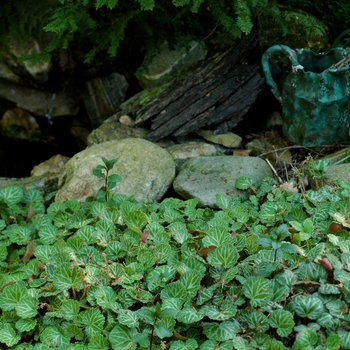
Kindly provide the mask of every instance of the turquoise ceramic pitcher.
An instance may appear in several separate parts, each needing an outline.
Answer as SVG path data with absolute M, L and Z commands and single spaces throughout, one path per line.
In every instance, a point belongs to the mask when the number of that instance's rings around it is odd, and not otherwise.
M 341 48 L 335 48 L 326 53 L 317 54 L 309 50 L 303 49 L 293 50 L 287 46 L 281 45 L 275 45 L 266 50 L 262 57 L 262 65 L 266 82 L 271 88 L 272 93 L 282 105 L 283 133 L 284 137 L 297 144 L 307 146 L 317 146 L 344 143 L 349 137 L 350 64 L 350 52 Z M 270 68 L 270 56 L 277 52 L 283 52 L 288 55 L 291 63 L 291 71 L 283 83 L 281 91 L 273 79 Z

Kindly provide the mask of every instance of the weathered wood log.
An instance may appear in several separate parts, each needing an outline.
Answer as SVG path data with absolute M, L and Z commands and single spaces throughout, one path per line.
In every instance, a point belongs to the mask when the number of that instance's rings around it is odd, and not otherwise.
M 237 42 L 237 44 L 224 53 L 214 58 L 201 70 L 189 77 L 182 79 L 174 86 L 169 87 L 154 100 L 144 106 L 137 112 L 138 118 L 135 125 L 139 126 L 151 121 L 151 132 L 147 139 L 156 141 L 166 136 L 182 136 L 206 126 L 214 126 L 217 133 L 222 133 L 236 126 L 242 119 L 256 99 L 265 89 L 264 79 L 260 72 L 260 63 L 261 53 L 259 32 L 257 28 Z

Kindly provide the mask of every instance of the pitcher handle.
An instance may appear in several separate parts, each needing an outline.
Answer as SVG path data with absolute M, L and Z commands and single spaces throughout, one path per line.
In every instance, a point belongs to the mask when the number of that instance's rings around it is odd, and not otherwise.
M 286 52 L 289 56 L 293 68 L 304 68 L 300 64 L 297 59 L 296 52 L 287 46 L 283 45 L 274 45 L 265 51 L 265 52 L 262 56 L 261 62 L 266 82 L 271 88 L 271 91 L 277 100 L 282 104 L 282 95 L 279 89 L 272 76 L 269 64 L 269 59 L 271 55 L 276 52 L 281 52 L 279 51 Z

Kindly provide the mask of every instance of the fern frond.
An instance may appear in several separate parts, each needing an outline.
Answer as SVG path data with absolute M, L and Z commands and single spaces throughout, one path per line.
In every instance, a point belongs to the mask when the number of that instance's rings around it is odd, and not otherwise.
M 241 32 L 238 26 L 234 17 L 229 15 L 223 6 L 223 2 L 215 0 L 214 0 L 207 2 L 209 3 L 211 8 L 212 14 L 217 23 L 218 24 L 222 26 L 233 38 L 237 38 L 241 37 Z
M 244 0 L 236 0 L 235 5 L 235 10 L 237 17 L 237 25 L 240 30 L 244 33 L 249 34 L 253 26 L 253 24 L 251 20 L 252 16 L 252 14 L 249 7 L 248 8 L 248 3 Z
M 200 6 L 203 4 L 204 0 L 193 0 L 193 3 L 191 7 L 191 12 L 196 13 L 198 13 Z
M 189 4 L 190 2 L 190 0 L 173 0 L 172 2 L 174 6 L 178 7 L 179 6 L 184 6 Z
M 119 0 L 96 0 L 95 4 L 95 8 L 98 9 L 104 6 L 111 10 L 117 7 L 118 5 Z
M 153 10 L 155 6 L 155 1 L 153 0 L 138 0 L 139 4 L 140 2 L 140 7 L 142 11 L 144 11 Z

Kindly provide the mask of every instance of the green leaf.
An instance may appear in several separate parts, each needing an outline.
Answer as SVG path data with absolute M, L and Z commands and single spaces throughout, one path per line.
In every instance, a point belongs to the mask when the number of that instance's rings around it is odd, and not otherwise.
M 214 246 L 218 247 L 227 243 L 231 242 L 231 234 L 227 229 L 226 227 L 222 225 L 222 226 L 217 225 L 213 227 L 210 227 L 205 237 L 203 238 L 202 243 L 204 247 Z
M 133 337 L 137 334 L 136 330 L 134 328 L 130 329 L 124 326 L 118 325 L 116 325 L 112 330 L 109 335 L 109 339 L 112 346 L 112 349 L 119 350 L 131 350 L 136 349 L 136 345 L 137 345 L 134 341 Z
M 108 180 L 107 185 L 108 190 L 109 190 L 113 189 L 116 185 L 117 183 L 122 182 L 122 179 L 120 175 L 116 174 L 111 174 L 113 175 L 108 176 Z
M 169 298 L 173 298 L 177 299 L 184 300 L 186 296 L 186 289 L 183 284 L 179 281 L 178 281 L 167 284 L 161 292 L 161 296 L 162 300 L 165 300 Z
M 343 330 L 339 330 L 338 333 L 339 338 L 340 336 L 341 341 L 341 345 L 340 349 L 349 349 L 350 347 L 350 332 Z
M 197 310 L 193 307 L 189 306 L 185 306 L 182 310 L 177 313 L 176 317 L 178 321 L 187 324 L 191 324 L 200 321 L 205 315 L 206 314 L 200 311 L 202 310 Z
M 231 207 L 232 203 L 232 198 L 226 195 L 220 194 L 216 194 L 216 203 L 219 208 L 223 210 Z
M 28 226 L 12 226 L 9 237 L 11 242 L 21 245 L 26 245 L 30 243 L 32 239 L 32 229 Z
M 303 349 L 307 349 L 311 348 L 314 349 L 316 344 L 318 343 L 318 340 L 319 338 L 315 331 L 311 329 L 305 329 L 300 332 L 299 333 L 297 338 L 296 339 L 296 344 Z
M 183 244 L 187 239 L 191 238 L 191 236 L 188 232 L 187 228 L 185 224 L 181 222 L 174 222 L 168 226 L 168 228 L 171 234 L 178 243 Z
M 106 286 L 100 286 L 98 287 L 94 287 L 89 289 L 87 294 L 87 298 L 89 302 L 93 305 L 99 306 L 100 307 L 104 310 L 111 310 L 115 312 L 116 312 L 117 309 L 121 308 L 120 303 L 116 302 L 117 296 L 116 292 L 112 287 Z
M 37 307 L 39 302 L 38 298 L 34 297 L 30 295 L 24 295 L 20 300 L 16 306 L 16 311 L 18 316 L 24 319 L 31 318 L 35 317 L 36 316 L 38 312 Z
M 78 301 L 74 300 L 64 300 L 62 303 L 61 309 L 65 320 L 74 320 L 78 317 L 80 306 Z
M 176 317 L 176 316 L 180 310 L 183 303 L 183 301 L 179 299 L 172 298 L 168 298 L 168 299 L 163 300 L 161 310 L 161 314 L 165 316 L 166 317 Z
M 203 342 L 200 347 L 200 350 L 232 350 L 232 341 L 222 342 L 218 342 L 214 340 L 207 340 Z M 244 350 L 247 350 L 247 348 L 244 348 Z
M 101 335 L 97 335 L 94 337 L 89 339 L 88 349 L 91 350 L 108 350 L 110 349 L 108 339 Z
M 234 337 L 232 341 L 233 345 L 235 350 L 256 350 L 256 347 L 251 346 L 249 345 L 247 340 L 239 336 L 238 337 Z
M 118 312 L 118 320 L 119 324 L 127 326 L 130 328 L 139 326 L 139 323 L 137 313 L 131 310 L 120 309 Z
M 71 268 L 70 264 L 67 264 L 67 263 L 60 266 L 55 270 L 53 282 L 55 287 L 60 290 L 69 290 L 70 288 L 74 288 L 80 290 L 81 290 L 83 286 L 81 273 L 79 272 L 79 268 L 75 266 L 75 267 Z
M 293 309 L 299 317 L 307 317 L 312 320 L 317 320 L 325 311 L 322 301 L 318 298 L 312 295 L 308 296 L 304 296 L 306 297 L 299 296 L 295 297 L 293 301 Z
M 147 215 L 143 212 L 138 210 L 134 210 L 127 215 L 126 222 L 127 226 L 136 232 L 142 234 L 142 232 L 148 221 L 148 219 Z
M 198 344 L 196 340 L 192 339 L 189 339 L 185 341 L 185 342 L 177 340 L 177 341 L 172 342 L 169 349 L 172 350 L 193 350 L 198 348 Z
M 44 245 L 48 245 L 52 244 L 56 241 L 57 237 L 56 236 L 58 233 L 58 229 L 57 227 L 50 224 L 50 225 L 45 226 L 40 229 L 38 235 L 39 233 L 40 240 Z
M 159 266 L 154 269 L 148 274 L 146 279 L 148 288 L 150 291 L 154 291 L 160 287 L 164 288 L 168 281 L 172 279 L 175 275 L 177 271 L 175 267 L 166 265 L 162 265 L 164 266 Z
M 78 319 L 78 323 L 85 328 L 85 332 L 88 337 L 92 337 L 101 333 L 104 328 L 105 319 L 104 317 L 99 310 L 95 309 L 92 309 L 80 312 Z
M 20 341 L 21 337 L 19 334 L 18 336 L 12 324 L 6 323 L 0 323 L 0 341 L 1 343 L 5 343 L 8 346 L 6 347 L 10 347 L 16 344 Z
M 27 290 L 23 285 L 19 284 L 14 284 L 8 286 L 4 288 L 3 292 L 0 295 L 0 308 L 5 311 L 9 311 L 14 309 L 21 300 L 23 298 L 28 295 L 27 294 Z
M 277 333 L 282 337 L 287 337 L 293 330 L 294 325 L 293 314 L 286 310 L 278 309 L 272 312 L 270 316 L 269 321 L 270 325 L 274 328 L 277 328 Z
M 195 296 L 200 286 L 201 279 L 203 278 L 203 274 L 198 271 L 193 270 L 189 270 L 184 273 L 180 278 L 180 284 L 181 282 L 188 295 L 193 296 Z
M 269 335 L 259 332 L 257 333 L 255 333 L 251 340 L 251 345 L 252 345 L 258 349 L 261 350 L 270 350 L 271 340 L 269 336 Z
M 102 157 L 101 158 L 105 165 L 106 169 L 111 170 L 114 166 L 117 161 L 117 159 L 115 159 L 107 160 L 106 158 Z
M 166 242 L 164 242 L 156 245 L 153 251 L 153 253 L 159 265 L 160 264 L 165 263 L 170 258 L 172 251 L 170 244 Z
M 46 245 L 42 245 L 40 246 L 36 246 L 34 252 L 34 254 L 39 261 L 44 264 L 48 263 L 53 261 L 54 257 L 58 252 L 56 248 L 54 246 Z
M 0 261 L 4 261 L 6 258 L 8 254 L 8 252 L 6 246 L 2 245 L 0 245 Z
M 0 189 L 0 201 L 3 201 L 9 204 L 15 204 L 20 203 L 23 197 L 23 191 L 21 187 L 17 186 L 12 186 L 12 185 Z
M 326 345 L 329 350 L 335 350 L 340 349 L 341 341 L 340 337 L 336 334 L 332 334 L 328 336 L 326 341 Z
M 15 327 L 21 332 L 29 332 L 34 329 L 37 323 L 37 320 L 35 319 L 20 319 L 15 323 Z
M 170 317 L 161 317 L 163 318 L 157 320 L 154 327 L 155 332 L 157 336 L 161 339 L 165 338 L 166 337 L 171 337 L 173 334 L 174 329 L 175 325 L 175 321 L 174 318 Z
M 250 302 L 253 307 L 260 306 L 264 305 L 270 301 L 273 295 L 273 290 L 271 281 L 265 278 L 252 276 L 248 278 L 245 282 L 243 286 L 243 292 L 246 297 L 250 299 Z
M 93 171 L 93 175 L 94 175 L 99 178 L 105 178 L 105 174 L 104 172 L 106 171 L 106 167 L 100 164 L 98 165 L 97 165 L 95 169 Z
M 266 332 L 269 328 L 270 326 L 267 318 L 264 313 L 249 309 L 242 313 L 242 317 L 247 324 L 248 324 L 249 328 L 255 331 L 262 332 Z
M 50 347 L 51 348 L 61 347 L 63 348 L 67 347 L 70 341 L 70 335 L 66 334 L 60 326 L 49 326 L 44 329 L 40 335 L 40 339 L 44 345 L 46 345 Z
M 240 324 L 236 321 L 224 321 L 226 322 L 214 323 L 209 323 L 203 322 L 203 333 L 210 339 L 216 340 L 219 341 L 224 341 L 228 340 L 233 339 L 240 329 Z
M 236 265 L 239 256 L 237 250 L 233 244 L 224 244 L 226 245 L 222 245 L 215 249 L 210 251 L 208 254 L 207 259 L 208 263 L 213 266 L 218 267 L 230 268 Z
M 202 305 L 207 301 L 211 299 L 215 290 L 217 287 L 217 285 L 212 285 L 211 287 L 205 288 L 201 287 L 198 292 L 197 306 L 198 305 Z
M 242 190 L 246 190 L 256 185 L 256 181 L 251 178 L 249 178 L 244 176 L 239 178 L 236 181 L 235 187 L 238 189 Z
M 221 306 L 211 305 L 207 305 L 202 308 L 201 311 L 203 313 L 208 317 L 213 320 L 217 320 L 222 321 L 228 320 L 232 318 L 236 315 L 237 311 L 237 307 L 232 302 L 225 300 L 219 305 Z

